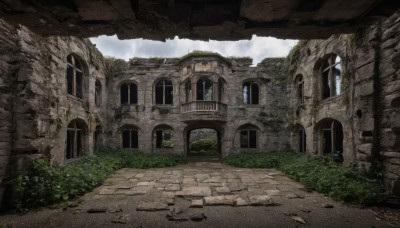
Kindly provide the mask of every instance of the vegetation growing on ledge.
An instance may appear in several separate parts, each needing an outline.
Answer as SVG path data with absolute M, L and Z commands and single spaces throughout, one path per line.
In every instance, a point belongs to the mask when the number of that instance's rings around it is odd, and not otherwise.
M 302 154 L 291 152 L 272 152 L 270 153 L 245 153 L 234 155 L 230 155 L 224 159 L 224 163 L 233 166 L 251 168 L 278 168 L 295 180 L 301 182 L 307 186 L 327 195 L 328 196 L 341 201 L 368 204 L 373 204 L 377 202 L 384 192 L 383 183 L 365 171 L 360 170 L 353 166 L 349 167 L 340 166 L 325 157 L 316 156 L 308 157 Z
M 109 79 L 120 76 L 124 71 L 128 69 L 128 65 L 125 61 L 125 60 L 112 57 L 105 57 L 106 67 L 106 78 Z
M 15 195 L 13 204 L 17 210 L 22 211 L 32 208 L 35 208 L 57 203 L 80 196 L 89 191 L 102 184 L 105 179 L 113 172 L 124 167 L 133 168 L 156 168 L 173 166 L 185 161 L 182 156 L 169 154 L 159 155 L 144 154 L 137 151 L 127 150 L 120 150 L 104 149 L 96 155 L 85 156 L 78 160 L 72 161 L 63 166 L 54 167 L 49 165 L 45 160 L 41 159 L 34 161 L 25 174 L 19 176 L 11 181 Z

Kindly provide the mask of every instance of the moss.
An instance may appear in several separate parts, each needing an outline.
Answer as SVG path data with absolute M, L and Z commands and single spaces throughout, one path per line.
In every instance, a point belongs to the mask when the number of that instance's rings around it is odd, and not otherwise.
M 115 111 L 114 113 L 114 117 L 116 120 L 121 119 L 127 116 L 130 110 L 130 106 L 126 104 L 123 104 L 114 110 Z
M 286 60 L 288 64 L 288 70 L 289 74 L 293 74 L 296 69 L 297 65 L 298 58 L 300 57 L 301 53 L 301 48 L 309 41 L 304 40 L 300 40 L 296 45 L 292 47 L 292 48 L 289 52 L 288 56 L 287 56 Z

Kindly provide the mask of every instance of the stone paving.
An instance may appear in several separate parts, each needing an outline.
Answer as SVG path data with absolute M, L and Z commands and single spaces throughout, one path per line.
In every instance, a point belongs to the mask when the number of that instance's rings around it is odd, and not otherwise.
M 177 197 L 190 201 L 192 207 L 200 207 L 214 205 L 249 206 L 250 205 L 270 205 L 274 204 L 274 197 L 287 195 L 289 197 L 303 197 L 304 190 L 298 195 L 292 192 L 297 192 L 301 189 L 305 190 L 303 186 L 291 180 L 275 169 L 243 169 L 231 167 L 218 163 L 203 163 L 192 163 L 192 167 L 185 166 L 181 166 L 170 168 L 145 170 L 137 169 L 121 169 L 106 180 L 102 187 L 98 188 L 95 192 L 99 195 L 125 195 L 129 196 L 142 195 L 149 195 L 150 201 L 141 201 L 137 209 L 150 211 L 166 209 L 170 206 L 174 204 Z

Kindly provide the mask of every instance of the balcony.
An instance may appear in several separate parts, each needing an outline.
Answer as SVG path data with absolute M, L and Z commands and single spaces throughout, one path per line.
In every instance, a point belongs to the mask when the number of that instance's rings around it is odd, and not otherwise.
M 182 104 L 181 108 L 181 112 L 183 121 L 202 121 L 206 120 L 222 121 L 226 121 L 227 111 L 227 105 L 222 103 L 218 101 L 193 101 Z

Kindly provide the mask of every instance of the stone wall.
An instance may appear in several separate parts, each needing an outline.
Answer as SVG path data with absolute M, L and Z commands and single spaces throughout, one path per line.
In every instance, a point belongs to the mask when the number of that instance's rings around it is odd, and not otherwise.
M 399 104 L 400 96 L 398 70 L 400 26 L 398 20 L 399 14 L 394 15 L 380 24 L 353 34 L 332 37 L 327 40 L 312 40 L 304 43 L 295 50 L 289 58 L 289 69 L 292 69 L 291 78 L 288 84 L 293 129 L 292 136 L 292 147 L 297 148 L 299 144 L 297 126 L 304 127 L 306 134 L 306 143 L 307 153 L 317 153 L 322 154 L 321 148 L 323 143 L 321 130 L 319 126 L 320 121 L 327 119 L 339 121 L 343 127 L 343 156 L 345 165 L 355 162 L 362 167 L 378 170 L 383 166 L 383 172 L 386 188 L 394 193 L 399 194 L 400 158 L 399 147 Z M 333 54 L 339 56 L 341 60 L 341 94 L 324 99 L 321 98 L 322 80 L 323 76 L 319 63 Z M 296 78 L 300 73 L 304 78 L 304 104 L 300 105 L 297 92 L 298 90 Z

